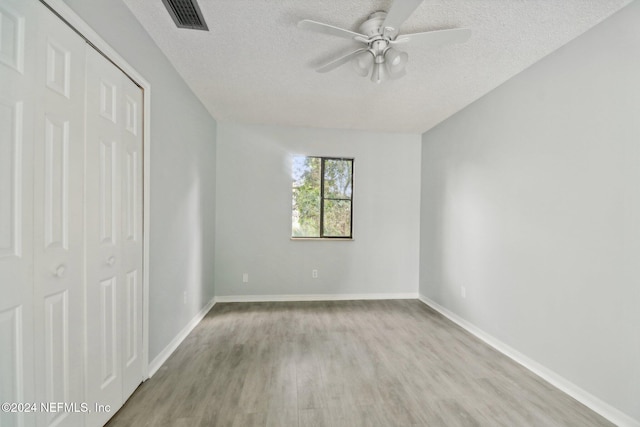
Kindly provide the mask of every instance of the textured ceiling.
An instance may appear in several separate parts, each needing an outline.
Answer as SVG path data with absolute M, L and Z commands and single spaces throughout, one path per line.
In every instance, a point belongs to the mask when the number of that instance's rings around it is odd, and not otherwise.
M 399 132 L 422 133 L 461 109 L 548 54 L 584 32 L 633 0 L 425 0 L 400 29 L 401 33 L 460 27 L 473 29 L 473 35 L 465 44 L 426 49 L 410 44 L 401 46 L 409 55 L 406 77 L 377 84 L 357 75 L 348 64 L 326 74 L 316 73 L 313 67 L 362 46 L 356 42 L 299 29 L 296 25 L 300 19 L 312 19 L 355 31 L 372 11 L 389 9 L 392 0 L 359 1 L 355 0 L 198 0 L 210 32 L 177 29 L 160 0 L 123 0 L 213 116 L 222 122 L 353 129 Z

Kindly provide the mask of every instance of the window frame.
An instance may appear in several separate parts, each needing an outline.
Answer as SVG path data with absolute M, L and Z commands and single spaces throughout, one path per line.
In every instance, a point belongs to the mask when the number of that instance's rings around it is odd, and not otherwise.
M 315 158 L 320 160 L 320 211 L 319 236 L 295 236 L 291 235 L 291 240 L 353 240 L 353 211 L 354 185 L 354 179 L 355 159 L 351 157 L 321 156 L 313 155 L 297 155 L 293 157 Z M 347 161 L 351 162 L 350 180 L 351 182 L 351 196 L 349 199 L 333 198 L 325 198 L 325 161 Z M 324 222 L 325 200 L 345 201 L 349 201 L 350 205 L 349 232 L 349 236 L 328 236 L 324 235 Z

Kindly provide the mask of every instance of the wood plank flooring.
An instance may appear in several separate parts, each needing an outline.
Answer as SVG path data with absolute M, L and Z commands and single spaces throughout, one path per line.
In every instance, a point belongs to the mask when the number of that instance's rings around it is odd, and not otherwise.
M 240 427 L 263 426 L 309 427 L 406 426 L 572 426 L 581 427 L 614 425 L 474 337 L 417 300 L 386 300 L 381 301 L 286 302 L 270 303 L 233 303 L 217 304 L 155 375 L 141 386 L 109 423 L 108 427 L 131 426 L 223 426 Z

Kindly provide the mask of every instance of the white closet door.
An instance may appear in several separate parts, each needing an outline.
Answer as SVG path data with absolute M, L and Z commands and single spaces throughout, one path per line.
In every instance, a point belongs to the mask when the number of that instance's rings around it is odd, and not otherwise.
M 142 315 L 141 311 L 142 303 L 142 166 L 141 91 L 118 69 L 91 48 L 87 55 L 87 126 L 86 187 L 87 208 L 86 217 L 87 293 L 87 364 L 86 388 L 88 401 L 109 405 L 116 411 L 142 380 Z M 112 413 L 89 413 L 88 426 L 102 425 Z
M 121 231 L 122 257 L 121 271 L 125 274 L 122 299 L 122 355 L 123 377 L 123 400 L 127 399 L 143 380 L 142 339 L 142 277 L 143 243 L 142 235 L 143 221 L 143 180 L 142 121 L 143 101 L 142 90 L 129 79 L 122 74 L 122 89 L 123 97 L 121 110 L 123 114 L 122 147 L 122 210 L 122 227 Z
M 64 426 L 103 425 L 143 380 L 142 369 L 142 113 L 142 91 L 41 3 L 35 0 L 0 0 L 0 402 L 87 403 L 111 406 L 111 411 L 84 414 L 72 405 L 62 410 L 27 414 L 0 412 L 0 426 Z
M 83 237 L 84 114 L 85 94 L 84 90 L 86 42 L 42 5 L 38 5 L 38 28 L 36 52 L 37 72 L 34 86 L 37 94 L 35 122 L 34 193 L 34 305 L 36 402 L 83 402 L 83 344 L 84 340 Z M 84 416 L 80 411 L 38 412 L 38 425 L 47 426 L 57 425 L 78 426 L 84 424 Z
M 35 400 L 33 369 L 33 275 L 32 271 L 33 253 L 33 205 L 33 124 L 35 91 L 33 85 L 35 77 L 34 51 L 35 33 L 34 2 L 0 0 L 0 109 L 0 402 L 22 402 Z M 34 415 L 0 412 L 0 426 L 17 426 L 33 424 Z

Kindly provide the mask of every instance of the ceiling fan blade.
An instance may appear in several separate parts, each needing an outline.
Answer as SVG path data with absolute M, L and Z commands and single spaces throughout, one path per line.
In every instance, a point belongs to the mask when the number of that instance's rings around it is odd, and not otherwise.
M 298 22 L 298 27 L 303 29 L 321 33 L 329 35 L 337 36 L 342 38 L 353 39 L 360 41 L 367 40 L 367 36 L 348 30 L 337 27 L 327 24 L 305 19 Z
M 381 28 L 384 30 L 386 28 L 391 28 L 397 32 L 401 26 L 417 8 L 422 2 L 422 0 L 395 0 L 387 14 Z
M 407 43 L 419 43 L 424 46 L 431 47 L 436 47 L 447 44 L 460 43 L 467 41 L 470 37 L 472 33 L 471 29 L 457 28 L 455 29 L 451 29 L 431 31 L 418 33 L 406 34 L 399 36 L 396 40 L 392 40 L 390 43 L 394 44 Z
M 348 54 L 334 60 L 316 69 L 317 72 L 324 73 L 332 70 L 348 62 L 359 54 L 368 50 L 367 48 L 362 48 Z

